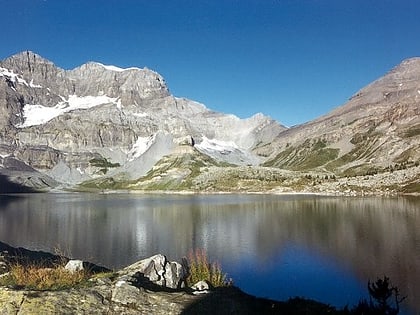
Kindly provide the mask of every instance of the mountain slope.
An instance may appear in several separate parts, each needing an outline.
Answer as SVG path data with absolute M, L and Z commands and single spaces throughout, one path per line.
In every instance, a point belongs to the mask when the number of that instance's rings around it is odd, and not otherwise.
M 272 144 L 263 148 L 257 148 L 256 152 L 271 154 L 264 165 L 296 170 L 305 170 L 314 169 L 325 170 L 344 175 L 361 175 L 392 170 L 397 167 L 414 166 L 420 159 L 420 58 L 413 58 L 404 61 L 383 77 L 375 81 L 359 91 L 345 104 L 326 115 L 315 120 L 282 132 Z

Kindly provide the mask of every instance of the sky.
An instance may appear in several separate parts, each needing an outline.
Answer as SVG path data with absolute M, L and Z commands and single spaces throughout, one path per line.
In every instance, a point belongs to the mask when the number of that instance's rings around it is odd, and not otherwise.
M 289 127 L 312 120 L 343 104 L 362 87 L 385 74 L 404 59 L 420 55 L 420 1 L 411 0 L 200 0 L 0 0 L 0 59 L 30 49 L 65 69 L 72 69 L 91 60 L 121 67 L 146 67 L 160 73 L 165 79 L 172 95 L 201 102 L 211 109 L 245 118 L 261 112 Z

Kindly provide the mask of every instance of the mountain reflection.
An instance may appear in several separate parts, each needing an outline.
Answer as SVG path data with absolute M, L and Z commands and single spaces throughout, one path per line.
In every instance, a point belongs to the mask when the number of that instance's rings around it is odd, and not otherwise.
M 260 268 L 277 257 L 291 243 L 316 252 L 336 262 L 350 271 L 363 283 L 387 275 L 408 299 L 408 303 L 416 312 L 420 311 L 420 198 L 361 198 L 294 196 L 244 195 L 202 195 L 184 196 L 162 195 L 128 195 L 124 194 L 108 195 L 78 194 L 37 194 L 16 198 L 2 197 L 0 208 L 0 240 L 12 245 L 51 251 L 58 248 L 66 254 L 112 267 L 119 268 L 142 258 L 158 253 L 164 253 L 171 259 L 179 259 L 193 248 L 204 248 L 210 256 L 225 264 L 239 265 L 244 262 Z

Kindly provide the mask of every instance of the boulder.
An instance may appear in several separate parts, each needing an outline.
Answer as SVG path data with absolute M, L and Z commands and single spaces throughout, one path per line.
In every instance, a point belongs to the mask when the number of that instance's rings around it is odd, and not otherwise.
M 67 264 L 65 265 L 65 269 L 71 272 L 72 273 L 80 271 L 83 271 L 84 269 L 83 265 L 83 261 L 79 260 L 69 260 Z
M 185 287 L 185 280 L 188 274 L 186 266 L 176 262 L 170 262 L 163 254 L 158 254 L 137 262 L 121 270 L 119 273 L 135 279 L 139 279 L 139 274 L 149 279 L 153 283 L 160 286 L 172 289 L 179 289 Z

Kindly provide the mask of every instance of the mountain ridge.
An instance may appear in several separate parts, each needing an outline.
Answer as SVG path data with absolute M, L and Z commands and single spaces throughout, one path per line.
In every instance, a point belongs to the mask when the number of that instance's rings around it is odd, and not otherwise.
M 344 185 L 340 180 L 349 176 L 368 176 L 411 168 L 405 180 L 395 179 L 396 188 L 391 188 L 394 176 L 387 181 L 390 191 L 401 192 L 408 186 L 417 191 L 420 137 L 420 58 L 409 58 L 354 94 L 347 103 L 312 121 L 288 128 L 260 113 L 246 119 L 241 119 L 234 115 L 215 112 L 200 103 L 172 95 L 163 77 L 151 70 L 133 67 L 124 69 L 91 61 L 71 70 L 61 69 L 48 60 L 27 50 L 0 61 L 0 172 L 22 184 L 42 188 L 43 181 L 46 189 L 60 188 L 81 189 L 96 187 L 100 189 L 134 189 L 149 190 L 155 187 L 167 187 L 170 181 L 170 190 L 213 191 L 211 184 L 219 180 L 225 183 L 222 187 L 232 191 L 299 191 L 322 192 L 326 184 L 333 193 L 342 192 Z M 325 184 L 312 177 L 340 178 L 337 182 Z M 27 173 L 19 173 L 19 166 L 12 169 L 6 165 L 20 165 Z M 382 184 L 376 183 L 377 192 Z M 233 182 L 231 188 L 226 180 Z M 152 177 L 153 185 L 148 186 Z

